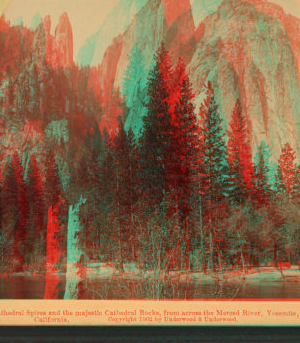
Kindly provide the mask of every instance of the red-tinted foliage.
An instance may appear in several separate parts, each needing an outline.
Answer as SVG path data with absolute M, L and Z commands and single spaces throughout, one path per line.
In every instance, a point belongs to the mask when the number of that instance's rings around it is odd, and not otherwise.
M 233 182 L 235 186 L 234 192 L 237 193 L 233 196 L 243 201 L 251 194 L 252 185 L 253 169 L 251 146 L 249 126 L 246 118 L 243 112 L 240 101 L 238 100 L 232 114 L 232 119 L 229 124 L 228 137 L 229 135 L 228 146 L 228 161 L 234 178 Z

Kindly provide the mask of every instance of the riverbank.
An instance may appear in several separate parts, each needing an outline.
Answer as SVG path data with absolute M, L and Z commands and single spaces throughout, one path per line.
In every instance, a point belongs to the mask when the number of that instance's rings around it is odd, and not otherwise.
M 281 270 L 275 267 L 253 267 L 246 270 L 244 273 L 242 269 L 227 270 L 223 272 L 213 272 L 207 271 L 207 273 L 195 271 L 169 271 L 168 273 L 162 272 L 158 273 L 153 271 L 142 272 L 138 269 L 131 265 L 124 265 L 124 271 L 123 273 L 111 265 L 98 263 L 90 265 L 87 269 L 87 275 L 91 278 L 107 278 L 115 276 L 117 277 L 132 278 L 152 278 L 167 279 L 181 282 L 195 282 L 208 283 L 225 282 L 248 283 L 271 282 L 300 282 L 300 272 L 298 266 L 290 266 L 290 268 Z
M 114 277 L 119 278 L 119 277 L 137 279 L 154 278 L 163 279 L 167 279 L 180 282 L 202 282 L 206 283 L 225 282 L 242 282 L 246 283 L 267 282 L 300 282 L 300 272 L 298 266 L 292 266 L 289 268 L 281 271 L 275 267 L 255 267 L 245 270 L 245 272 L 241 269 L 227 270 L 223 272 L 213 272 L 207 271 L 207 273 L 195 271 L 171 271 L 167 272 L 161 271 L 149 271 L 143 272 L 137 268 L 134 264 L 124 264 L 124 271 L 122 272 L 110 263 L 100 263 L 92 263 L 87 265 L 87 278 L 92 279 L 106 279 Z M 45 273 L 39 272 L 20 272 L 8 273 L 6 272 L 0 273 L 0 278 L 7 278 L 15 276 L 24 276 L 41 277 L 45 276 Z M 65 272 L 61 272 L 57 275 L 65 276 Z
M 124 273 L 120 272 L 112 264 L 98 263 L 88 265 L 86 278 L 87 284 L 87 299 L 161 299 L 169 300 L 200 299 L 280 299 L 285 298 L 300 299 L 300 273 L 297 266 L 293 266 L 281 272 L 274 267 L 249 268 L 244 276 L 242 269 L 234 270 L 228 270 L 223 273 L 205 273 L 194 271 L 186 272 L 172 271 L 166 273 L 140 272 L 132 265 L 124 265 Z M 66 276 L 63 272 L 54 278 L 47 281 L 45 275 L 41 273 L 24 273 L 0 274 L 0 299 L 43 299 L 46 286 L 46 282 L 61 282 L 63 287 L 59 299 L 63 299 Z

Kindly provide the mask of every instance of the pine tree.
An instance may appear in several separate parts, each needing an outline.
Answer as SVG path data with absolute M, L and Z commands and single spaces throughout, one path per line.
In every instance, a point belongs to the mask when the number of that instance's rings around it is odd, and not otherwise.
M 213 238 L 217 234 L 214 228 L 213 222 L 216 210 L 218 214 L 218 208 L 223 205 L 224 201 L 229 195 L 229 187 L 228 182 L 229 180 L 227 158 L 227 151 L 224 139 L 224 133 L 222 127 L 222 122 L 217 105 L 215 101 L 213 88 L 210 82 L 208 82 L 207 89 L 207 97 L 202 105 L 200 109 L 200 114 L 203 122 L 202 131 L 202 155 L 204 167 L 204 177 L 202 180 L 202 186 L 205 191 L 204 198 L 205 207 L 203 212 L 205 213 L 205 222 L 209 232 L 209 249 L 210 251 L 209 266 L 214 266 L 213 256 L 215 251 L 216 236 L 213 240 Z M 216 251 L 219 251 L 218 246 Z
M 84 173 L 80 175 L 80 170 L 77 171 L 77 178 L 79 181 L 78 186 L 81 189 L 76 191 L 77 194 L 83 194 L 87 200 L 87 206 L 88 210 L 86 216 L 87 221 L 86 228 L 86 243 L 91 252 L 95 251 L 91 254 L 97 253 L 99 245 L 100 235 L 100 222 L 101 222 L 99 214 L 101 210 L 101 201 L 102 201 L 100 192 L 101 172 L 101 165 L 100 161 L 102 144 L 102 136 L 97 123 L 95 122 L 90 124 L 91 125 L 82 142 L 80 160 L 84 167 Z M 85 180 L 83 177 L 85 172 Z
M 284 147 L 282 148 L 282 152 L 279 158 L 278 165 L 280 169 L 284 186 L 287 193 L 289 197 L 293 197 L 295 194 L 295 181 L 297 177 L 296 165 L 295 162 L 296 158 L 296 154 L 295 152 L 291 147 L 289 143 L 286 143 Z
M 218 203 L 228 195 L 228 171 L 226 147 L 222 125 L 222 120 L 220 116 L 218 106 L 215 101 L 214 95 L 214 91 L 210 82 L 208 82 L 207 89 L 208 95 L 201 107 L 200 112 L 203 122 L 202 132 L 203 138 L 202 144 L 203 160 L 205 171 L 205 184 L 205 190 L 208 208 L 214 204 L 212 203 Z
M 119 224 L 121 227 L 121 243 L 130 242 L 130 253 L 128 250 L 127 254 L 130 259 L 134 254 L 134 232 L 132 228 L 133 224 L 133 209 L 134 205 L 137 200 L 137 191 L 136 187 L 137 175 L 137 162 L 136 149 L 133 132 L 130 129 L 126 134 L 123 121 L 119 118 L 118 132 L 114 140 L 115 171 L 117 179 L 117 187 L 116 194 L 117 206 L 119 213 Z
M 102 142 L 102 137 L 101 133 L 98 128 L 99 127 L 96 127 L 92 134 L 89 147 L 88 147 L 90 150 L 90 154 L 87 163 L 87 170 L 88 178 L 90 181 L 90 185 L 91 183 L 93 197 L 95 202 L 98 203 L 99 199 L 99 189 L 100 167 L 100 158 Z
M 127 141 L 128 153 L 128 157 L 125 169 L 126 171 L 126 175 L 125 179 L 127 183 L 128 194 L 127 199 L 127 206 L 132 209 L 133 205 L 138 199 L 138 152 L 136 140 L 132 129 L 129 129 L 127 133 Z
M 232 188 L 231 192 L 231 196 L 234 203 L 243 203 L 251 194 L 253 169 L 252 162 L 251 149 L 249 135 L 249 131 L 246 118 L 242 110 L 240 101 L 238 99 L 233 112 L 231 123 L 229 123 L 228 138 L 229 136 L 228 145 L 228 160 L 231 171 Z
M 39 167 L 38 163 L 34 154 L 30 158 L 27 176 L 27 192 L 29 208 L 29 228 L 26 241 L 27 247 L 27 251 L 31 254 L 33 251 L 35 246 L 42 246 L 43 253 L 45 253 L 46 232 L 45 217 L 46 211 L 45 207 L 45 203 L 43 193 L 43 188 L 41 176 Z
M 25 259 L 25 241 L 28 229 L 28 204 L 26 186 L 24 181 L 23 168 L 19 157 L 17 153 L 15 153 L 6 164 L 2 198 L 4 206 L 4 227 L 7 233 L 11 238 L 12 245 L 10 248 L 10 257 L 16 259 L 19 263 L 18 268 L 22 270 Z
M 26 236 L 28 229 L 28 202 L 26 184 L 25 184 L 23 167 L 19 156 L 16 152 L 12 158 L 12 164 L 14 169 L 15 175 L 16 183 L 18 198 L 18 220 L 17 225 L 15 228 L 15 235 L 17 248 L 21 258 L 21 262 L 23 262 L 25 257 Z
M 300 199 L 298 198 L 300 198 L 300 165 L 298 165 L 295 170 L 294 185 L 294 198 Z
M 111 225 L 110 221 L 111 217 L 115 214 L 116 208 L 115 203 L 116 181 L 116 175 L 114 166 L 113 145 L 113 139 L 105 127 L 103 134 L 102 145 L 100 153 L 100 166 L 99 189 L 100 209 L 100 227 L 101 227 L 99 235 L 100 235 L 104 238 L 108 237 L 112 238 L 114 234 Z M 110 246 L 106 245 L 106 252 L 109 251 L 110 256 Z
M 5 248 L 5 254 L 9 259 L 13 258 L 14 252 L 14 245 L 15 237 L 14 228 L 16 225 L 18 217 L 18 204 L 17 199 L 18 195 L 16 185 L 16 179 L 11 159 L 11 155 L 5 165 L 3 183 L 2 199 L 3 207 L 3 230 L 2 234 L 3 238 L 5 237 L 7 244 Z
M 283 178 L 282 172 L 280 167 L 278 164 L 275 176 L 275 191 L 277 195 L 282 194 L 286 194 L 286 188 L 284 183 Z
M 134 107 L 136 103 L 137 92 L 143 92 L 146 86 L 146 75 L 145 64 L 141 52 L 138 47 L 136 41 L 133 46 L 128 55 L 129 65 L 124 74 L 121 86 L 122 88 L 122 95 L 125 97 L 126 105 L 130 108 Z
M 167 183 L 167 173 L 170 154 L 172 148 L 170 142 L 170 133 L 172 130 L 172 119 L 170 113 L 170 109 L 169 100 L 171 92 L 170 85 L 172 77 L 171 64 L 170 59 L 167 52 L 162 44 L 158 50 L 154 58 L 154 66 L 149 75 L 148 86 L 148 95 L 149 99 L 148 106 L 148 114 L 143 117 L 143 129 L 140 140 L 140 154 L 142 175 L 141 178 L 143 182 L 144 190 L 148 197 L 151 205 L 156 205 L 163 201 L 165 201 L 169 186 Z
M 124 179 L 126 158 L 127 152 L 127 138 L 123 122 L 119 119 L 118 131 L 114 139 L 113 143 L 114 155 L 114 164 L 116 176 L 116 189 L 115 196 L 117 215 L 116 213 L 117 218 L 119 245 L 119 254 L 121 266 L 123 266 L 123 262 L 125 257 L 124 254 L 125 254 L 123 246 L 125 241 L 128 241 L 128 234 L 124 224 L 124 202 L 126 190 L 126 184 Z
M 101 182 L 101 189 L 100 191 L 103 195 L 105 199 L 107 199 L 108 203 L 112 203 L 113 201 L 115 189 L 116 179 L 114 164 L 113 145 L 113 136 L 104 128 L 103 137 L 103 145 L 100 159 L 101 163 L 101 176 L 100 174 Z
M 143 124 L 142 118 L 147 114 L 146 99 L 147 93 L 147 89 L 146 85 L 147 81 L 147 73 L 144 60 L 141 52 L 138 47 L 137 43 L 134 44 L 128 55 L 129 64 L 123 75 L 121 86 L 121 92 L 124 97 L 125 104 L 121 107 L 126 107 L 126 120 L 125 125 L 126 131 L 128 128 L 132 128 L 137 136 L 138 136 Z
M 271 156 L 269 148 L 263 140 L 258 149 L 255 160 L 255 172 L 253 198 L 253 202 L 259 206 L 264 205 L 269 203 L 271 193 L 269 177 L 270 167 L 270 156 Z
M 184 63 L 180 61 L 177 66 L 176 71 L 176 84 L 179 89 L 177 93 L 174 97 L 175 106 L 172 121 L 172 128 L 170 135 L 171 146 L 170 161 L 167 172 L 167 179 L 170 186 L 173 200 L 181 228 L 182 234 L 181 240 L 185 240 L 186 250 L 186 258 L 189 258 L 190 243 L 192 234 L 189 221 L 191 216 L 195 186 L 195 179 L 199 162 L 200 150 L 199 129 L 197 122 L 193 100 L 194 95 L 192 93 L 188 75 L 187 75 Z

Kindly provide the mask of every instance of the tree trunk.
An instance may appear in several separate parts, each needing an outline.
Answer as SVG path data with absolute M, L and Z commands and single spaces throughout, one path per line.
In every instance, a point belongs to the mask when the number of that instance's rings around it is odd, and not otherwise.
M 180 249 L 180 260 L 179 264 L 180 270 L 181 271 L 183 270 L 182 259 L 181 253 L 182 249 L 182 244 L 180 234 L 179 216 L 178 196 L 178 195 L 176 190 L 175 192 L 175 196 L 176 210 L 176 220 L 177 234 L 177 238 Z
M 186 258 L 186 267 L 189 272 L 190 270 L 190 240 L 188 228 L 187 217 L 185 219 L 185 225 L 186 241 L 186 252 L 185 250 Z
M 243 271 L 243 278 L 245 275 L 245 266 L 243 254 L 243 247 L 241 250 L 241 256 Z
M 210 252 L 209 265 L 208 269 L 212 270 L 213 268 L 213 242 L 212 233 L 212 229 L 210 229 Z
M 59 299 L 63 297 L 63 288 L 62 279 L 59 275 L 59 264 L 63 259 L 63 252 L 60 246 L 60 237 L 62 230 L 62 228 L 59 222 L 58 216 L 59 208 L 62 202 L 60 202 L 53 207 L 49 205 L 48 211 L 47 234 L 47 247 L 46 270 L 46 283 L 45 290 L 44 299 Z
M 63 294 L 63 284 L 62 279 L 59 275 L 60 268 L 59 264 L 63 259 L 64 254 L 60 246 L 60 236 L 62 232 L 62 228 L 59 222 L 58 217 L 59 208 L 62 203 L 60 202 L 53 207 L 49 205 L 48 212 L 47 235 L 47 248 L 46 271 L 46 282 L 44 299 L 61 299 Z
M 276 242 L 274 244 L 274 259 L 275 267 L 277 267 L 277 252 L 278 246 Z
M 199 186 L 199 214 L 200 232 L 200 236 L 201 234 L 200 240 L 201 258 L 201 263 L 202 269 L 204 272 L 205 266 L 205 262 L 204 245 L 203 230 L 202 213 L 202 201 L 200 191 L 200 184 Z
M 83 250 L 83 229 L 82 225 L 80 221 L 80 213 L 81 207 L 85 204 L 86 200 L 81 198 L 79 202 L 74 206 L 70 205 L 69 209 L 68 228 L 67 251 L 67 264 L 66 287 L 64 299 L 84 299 L 86 296 L 87 287 L 86 282 L 86 263 L 87 261 L 85 252 Z
M 223 278 L 223 270 L 222 263 L 222 259 L 219 249 L 218 245 L 217 248 L 217 249 L 219 264 L 220 272 Z

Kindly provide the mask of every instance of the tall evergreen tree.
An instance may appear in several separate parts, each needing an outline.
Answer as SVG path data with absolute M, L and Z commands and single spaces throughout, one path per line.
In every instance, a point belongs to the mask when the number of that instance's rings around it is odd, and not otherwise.
M 249 131 L 246 118 L 242 110 L 241 104 L 238 99 L 233 113 L 231 122 L 229 124 L 228 137 L 229 135 L 228 146 L 228 160 L 231 171 L 232 191 L 232 199 L 234 203 L 243 203 L 251 194 L 253 169 L 252 162 L 251 149 L 249 135 Z
M 277 195 L 282 194 L 286 194 L 286 189 L 285 184 L 283 178 L 282 172 L 280 166 L 278 165 L 276 170 L 275 179 L 275 191 Z
M 167 178 L 171 191 L 173 200 L 181 228 L 182 234 L 181 240 L 185 242 L 186 248 L 186 258 L 189 258 L 190 242 L 192 233 L 189 227 L 189 220 L 191 215 L 193 202 L 194 201 L 195 181 L 199 161 L 200 151 L 200 137 L 193 102 L 193 95 L 184 63 L 180 61 L 177 66 L 175 74 L 177 87 L 179 88 L 174 100 L 175 104 L 174 108 L 174 112 L 172 116 L 172 129 L 170 133 L 171 150 L 167 172 Z
M 103 134 L 102 145 L 100 153 L 100 169 L 99 186 L 100 212 L 100 230 L 99 234 L 102 238 L 100 239 L 108 241 L 108 239 L 112 238 L 115 233 L 113 232 L 110 221 L 115 215 L 116 208 L 115 204 L 116 182 L 116 175 L 114 166 L 113 143 L 113 139 L 105 127 Z M 110 248 L 107 243 L 106 250 L 110 252 Z
M 170 113 L 170 107 L 169 102 L 171 91 L 170 86 L 172 78 L 171 62 L 168 53 L 163 44 L 159 48 L 154 58 L 154 66 L 149 75 L 148 86 L 148 95 L 149 99 L 148 106 L 148 114 L 143 117 L 143 129 L 140 140 L 140 154 L 142 174 L 142 178 L 145 191 L 151 204 L 156 205 L 165 200 L 169 186 L 167 182 L 167 173 L 171 149 L 170 136 L 172 129 L 172 119 Z
M 269 177 L 270 167 L 270 149 L 263 140 L 258 149 L 255 160 L 255 172 L 253 197 L 253 201 L 258 205 L 264 205 L 269 203 L 271 193 Z
M 128 55 L 129 64 L 127 69 L 125 70 L 121 86 L 121 92 L 124 97 L 125 101 L 124 107 L 125 106 L 127 111 L 125 119 L 126 119 L 125 127 L 127 130 L 130 126 L 133 129 L 136 135 L 139 135 L 139 132 L 142 127 L 143 123 L 142 118 L 146 115 L 147 111 L 146 103 L 147 89 L 146 85 L 147 81 L 147 72 L 143 58 L 142 53 L 139 49 L 137 43 L 134 44 Z
M 294 185 L 294 198 L 295 198 L 299 199 L 300 197 L 300 165 L 298 165 L 295 170 L 295 175 L 294 180 L 295 178 Z
M 3 181 L 2 202 L 4 204 L 3 209 L 3 223 L 2 221 L 3 228 L 2 237 L 6 240 L 7 244 L 5 248 L 5 255 L 12 259 L 14 252 L 13 250 L 15 237 L 14 236 L 14 227 L 16 226 L 18 215 L 18 194 L 17 190 L 16 185 L 17 184 L 14 170 L 10 156 L 5 164 Z
M 28 203 L 26 186 L 24 181 L 23 168 L 19 157 L 17 153 L 11 156 L 11 157 L 6 166 L 4 181 L 3 191 L 2 195 L 5 206 L 4 217 L 4 226 L 7 232 L 11 237 L 12 246 L 10 248 L 11 258 L 15 258 L 19 263 L 18 268 L 22 269 L 25 259 L 25 251 L 26 241 L 25 241 L 28 228 Z
M 26 239 L 27 249 L 28 254 L 31 254 L 33 251 L 35 246 L 39 246 L 43 248 L 41 252 L 45 253 L 46 232 L 45 217 L 46 212 L 45 205 L 43 188 L 39 165 L 34 154 L 30 158 L 27 176 L 27 191 L 29 210 L 29 228 Z
M 143 93 L 146 87 L 146 80 L 147 74 L 145 69 L 145 65 L 142 54 L 138 47 L 136 42 L 135 42 L 128 56 L 129 62 L 128 67 L 124 73 L 122 84 L 122 93 L 125 98 L 126 104 L 130 109 L 136 105 L 136 97 L 139 95 L 141 96 L 142 94 L 137 94 L 137 92 Z
M 136 248 L 135 250 L 136 242 L 136 232 L 134 224 L 134 218 L 136 215 L 136 204 L 139 198 L 138 189 L 138 151 L 134 134 L 131 128 L 127 132 L 126 142 L 127 150 L 125 161 L 124 175 L 123 179 L 126 185 L 126 190 L 124 196 L 124 207 L 127 214 L 126 223 L 129 228 L 128 233 L 130 244 L 130 257 L 135 259 L 136 255 Z
M 26 236 L 28 229 L 28 204 L 27 191 L 26 184 L 24 178 L 24 173 L 22 163 L 19 156 L 16 152 L 12 157 L 12 163 L 14 170 L 17 190 L 18 202 L 18 220 L 15 229 L 16 248 L 21 258 L 21 262 L 23 262 L 25 257 Z
M 217 104 L 216 105 L 212 84 L 208 81 L 207 90 L 207 97 L 202 105 L 200 109 L 200 114 L 202 118 L 202 153 L 205 175 L 202 181 L 203 187 L 205 190 L 204 200 L 205 204 L 204 213 L 205 222 L 209 232 L 209 249 L 210 251 L 209 266 L 214 266 L 214 260 L 213 256 L 215 252 L 215 245 L 217 242 L 217 233 L 214 227 L 213 222 L 214 217 L 217 216 L 218 210 L 224 203 L 225 199 L 229 196 L 229 180 L 227 158 L 227 151 L 224 139 L 224 134 L 222 126 L 222 122 Z M 219 251 L 218 244 L 217 245 L 217 251 Z
M 99 214 L 101 210 L 101 201 L 102 201 L 100 193 L 101 172 L 100 157 L 101 153 L 102 137 L 100 131 L 99 133 L 96 127 L 96 132 L 94 132 L 91 142 L 91 146 L 86 147 L 90 150 L 90 154 L 88 154 L 87 165 L 87 178 L 85 182 L 85 187 L 88 192 L 86 196 L 89 200 L 89 208 L 87 228 L 87 241 L 86 243 L 88 247 L 94 247 L 95 254 L 98 250 L 100 238 L 100 228 L 101 222 Z
M 134 232 L 132 227 L 133 225 L 133 207 L 137 199 L 137 191 L 136 187 L 137 173 L 137 166 L 136 149 L 132 129 L 126 134 L 123 121 L 119 118 L 118 132 L 114 140 L 114 162 L 117 181 L 116 186 L 116 197 L 119 219 L 121 239 L 121 244 L 127 243 L 128 247 L 127 252 L 128 259 L 132 257 L 134 253 Z
M 278 165 L 280 169 L 285 190 L 289 197 L 293 197 L 295 194 L 295 183 L 297 176 L 296 164 L 295 163 L 296 157 L 296 153 L 291 147 L 289 143 L 286 143 L 282 149 L 282 152 L 279 158 Z
M 228 195 L 228 169 L 226 147 L 222 125 L 222 120 L 219 111 L 218 106 L 215 101 L 214 92 L 212 85 L 209 81 L 207 87 L 207 97 L 202 105 L 200 109 L 200 115 L 203 121 L 202 132 L 203 139 L 202 143 L 203 157 L 203 161 L 205 169 L 206 196 L 208 207 L 212 206 L 213 203 L 218 203 Z

